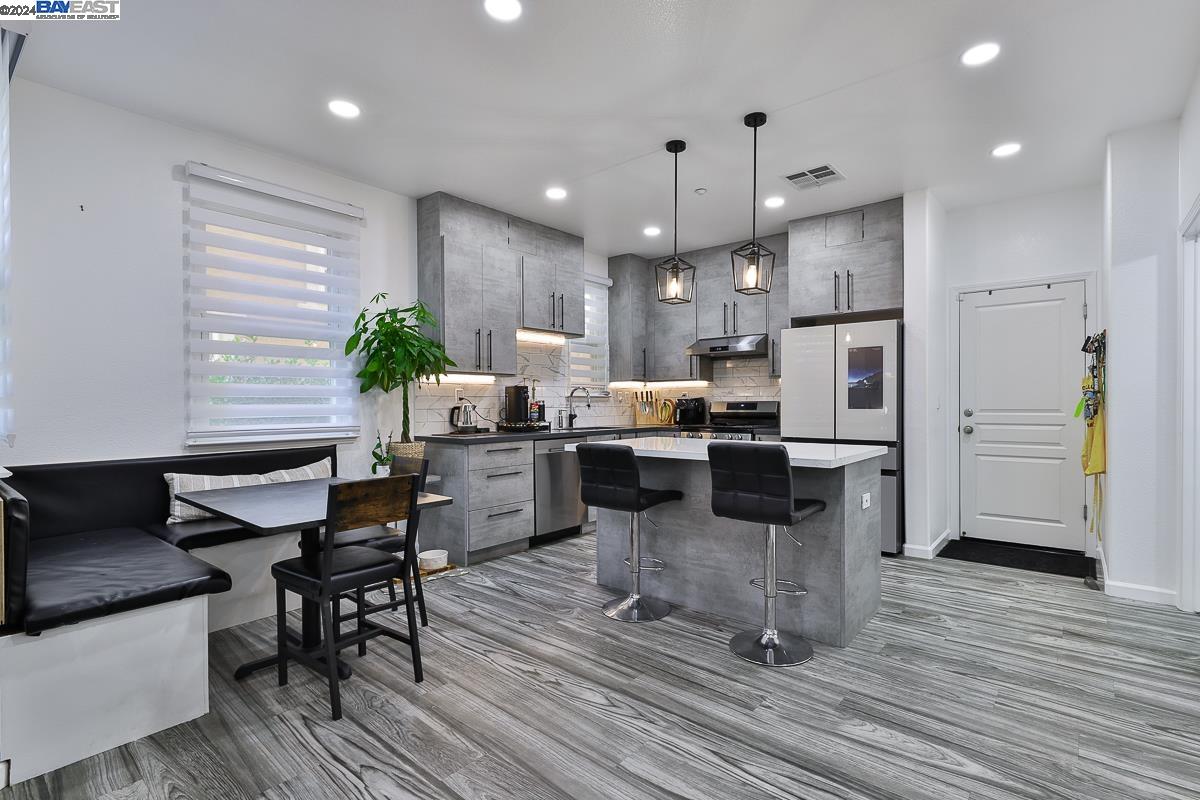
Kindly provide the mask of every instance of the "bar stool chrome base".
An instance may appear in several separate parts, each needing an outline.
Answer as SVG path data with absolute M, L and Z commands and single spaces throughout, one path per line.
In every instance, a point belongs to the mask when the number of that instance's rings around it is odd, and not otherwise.
M 735 635 L 729 642 L 730 651 L 745 660 L 761 665 L 777 667 L 794 666 L 808 662 L 813 656 L 813 650 L 810 644 L 804 639 L 766 630 L 750 630 Z
M 615 599 L 606 604 L 603 608 L 603 613 L 610 618 L 620 621 L 633 623 L 650 622 L 661 619 L 669 615 L 671 611 L 671 605 L 661 600 L 635 595 Z

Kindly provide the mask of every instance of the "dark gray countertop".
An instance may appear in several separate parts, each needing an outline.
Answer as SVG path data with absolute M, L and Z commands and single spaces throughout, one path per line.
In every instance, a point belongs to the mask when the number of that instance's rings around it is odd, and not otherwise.
M 606 426 L 598 427 L 582 427 L 539 432 L 492 432 L 469 434 L 444 434 L 424 435 L 415 437 L 417 441 L 444 444 L 454 444 L 467 445 L 544 440 L 585 437 L 610 434 L 672 432 L 677 430 L 676 426 L 666 425 L 632 425 L 621 427 Z

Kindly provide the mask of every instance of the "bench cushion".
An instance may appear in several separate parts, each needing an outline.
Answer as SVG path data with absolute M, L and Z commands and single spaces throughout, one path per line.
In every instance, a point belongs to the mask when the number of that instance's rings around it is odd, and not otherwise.
M 24 626 L 25 633 L 36 633 L 60 626 L 199 595 L 228 591 L 232 584 L 228 574 L 139 529 L 116 528 L 31 540 L 30 545 Z
M 211 547 L 258 537 L 255 533 L 227 520 L 211 518 L 177 523 L 161 523 L 146 525 L 144 529 L 157 538 L 183 550 Z

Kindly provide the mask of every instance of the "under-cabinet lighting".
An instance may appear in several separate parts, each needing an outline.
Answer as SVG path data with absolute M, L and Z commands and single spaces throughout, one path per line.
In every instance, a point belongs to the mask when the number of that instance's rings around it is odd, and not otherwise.
M 681 380 L 677 381 L 618 381 L 609 383 L 608 388 L 612 390 L 652 390 L 674 388 L 709 388 L 710 382 L 702 380 Z
M 497 376 L 489 374 L 464 374 L 444 374 L 437 377 L 437 382 L 444 384 L 475 384 L 479 385 L 494 384 Z M 420 382 L 424 384 L 431 384 L 436 382 L 433 378 L 429 378 Z
M 566 344 L 566 336 L 559 334 L 546 333 L 524 329 L 518 329 L 516 335 L 517 341 L 532 343 L 560 346 Z
M 645 389 L 647 384 L 641 381 L 615 381 L 608 384 L 608 389 L 625 390 L 638 390 Z

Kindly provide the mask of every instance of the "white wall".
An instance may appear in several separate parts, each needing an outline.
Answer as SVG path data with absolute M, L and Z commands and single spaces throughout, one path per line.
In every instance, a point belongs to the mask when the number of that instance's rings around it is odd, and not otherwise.
M 1181 117 L 1179 136 L 1179 220 L 1183 220 L 1200 196 L 1200 72 L 1198 72 Z
M 951 210 L 947 215 L 947 280 L 951 287 L 1004 282 L 1055 275 L 1098 272 L 1102 261 L 1103 186 L 1099 183 L 1052 193 Z
M 1108 334 L 1108 471 L 1104 545 L 1108 593 L 1163 603 L 1174 602 L 1178 583 L 1177 560 L 1179 556 L 1175 491 L 1177 422 L 1177 273 L 1180 163 L 1180 125 L 1174 121 L 1113 133 L 1109 138 L 1107 162 L 1103 299 Z
M 213 135 L 174 126 L 23 80 L 14 81 L 12 101 L 13 276 L 10 302 L 16 441 L 1 463 L 14 464 L 166 455 L 184 452 L 185 402 L 182 241 L 183 184 L 178 181 L 178 166 L 192 159 L 360 206 L 367 212 L 361 245 L 363 297 L 388 289 L 396 301 L 406 303 L 415 298 L 415 201 Z M 364 474 L 377 427 L 398 429 L 399 397 L 365 402 L 362 439 L 341 448 L 339 459 L 342 474 Z
M 949 456 L 947 398 L 947 363 L 946 212 L 931 191 L 921 190 L 904 194 L 904 406 L 905 554 L 920 557 L 932 558 L 950 536 L 948 484 Z

